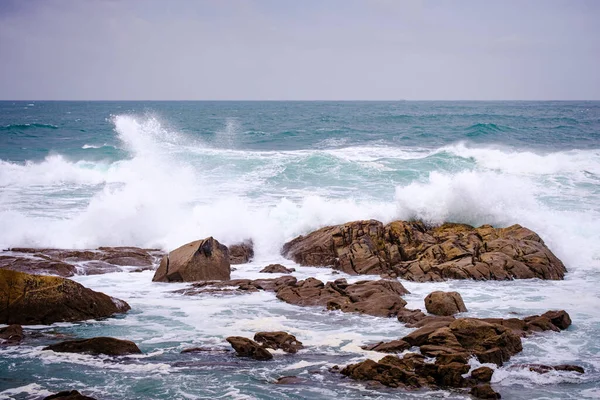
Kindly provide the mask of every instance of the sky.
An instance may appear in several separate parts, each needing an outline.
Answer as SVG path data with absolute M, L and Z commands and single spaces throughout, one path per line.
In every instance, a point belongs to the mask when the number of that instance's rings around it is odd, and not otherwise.
M 0 0 L 0 99 L 13 100 L 549 100 L 600 100 L 600 1 L 592 0 L 437 0 Z

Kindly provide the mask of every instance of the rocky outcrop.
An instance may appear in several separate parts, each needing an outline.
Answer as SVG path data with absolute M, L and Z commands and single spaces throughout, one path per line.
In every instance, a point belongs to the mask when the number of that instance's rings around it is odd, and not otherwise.
M 396 340 L 389 342 L 381 342 L 374 344 L 361 347 L 365 350 L 381 352 L 386 353 L 401 353 L 406 350 L 408 350 L 411 346 L 409 343 L 403 340 Z
M 252 240 L 248 240 L 241 243 L 229 246 L 230 264 L 241 264 L 248 263 L 254 256 L 253 244 Z
M 474 397 L 480 399 L 500 399 L 501 395 L 493 390 L 490 384 L 484 384 L 473 387 L 469 393 Z
M 344 312 L 356 312 L 376 316 L 387 317 L 394 316 L 407 305 L 401 296 L 409 292 L 397 281 L 382 280 L 376 281 L 362 281 L 352 284 L 348 284 L 345 279 L 339 279 L 333 282 L 324 283 L 314 278 L 309 278 L 293 284 L 280 287 L 277 291 L 277 298 L 291 304 L 306 306 L 322 306 L 330 310 L 340 310 Z
M 88 354 L 97 355 L 101 354 L 115 356 L 131 354 L 141 354 L 141 351 L 135 343 L 131 341 L 117 339 L 109 337 L 96 337 L 96 338 L 77 340 L 66 341 L 58 343 L 46 347 L 42 350 L 51 350 L 55 352 L 81 353 Z
M 44 400 L 95 400 L 94 398 L 87 396 L 83 395 L 79 392 L 75 390 L 70 390 L 72 391 L 62 391 L 58 393 L 45 397 Z
M 13 324 L 8 326 L 4 328 L 0 328 L 0 344 L 9 345 L 18 344 L 23 338 L 23 331 L 22 326 L 17 324 Z
M 288 273 L 295 272 L 295 268 L 288 268 L 280 264 L 270 264 L 265 267 L 260 271 L 258 272 L 263 273 Z
M 178 248 L 172 251 L 162 259 L 160 265 L 152 279 L 156 282 L 188 282 L 214 280 L 230 280 L 230 265 L 228 248 L 210 236 L 209 238 L 189 243 Z
M 541 374 L 547 373 L 551 371 L 576 372 L 580 374 L 584 374 L 585 372 L 584 368 L 580 366 L 567 364 L 554 365 L 534 364 L 517 364 L 510 367 L 512 369 L 517 369 L 521 368 L 524 369 Z
M 232 336 L 225 339 L 231 344 L 231 345 L 236 352 L 238 356 L 243 357 L 247 357 L 262 361 L 271 360 L 273 357 L 271 353 L 262 346 L 254 341 L 250 339 L 238 336 Z
M 278 278 L 250 280 L 251 279 L 240 279 L 224 281 L 206 281 L 196 282 L 192 284 L 187 288 L 174 291 L 176 293 L 187 295 L 218 294 L 244 294 L 262 291 L 276 291 L 281 287 L 289 285 L 294 285 L 298 280 L 292 276 L 283 276 Z
M 133 247 L 101 247 L 95 250 L 38 249 L 34 248 L 13 248 L 0 254 L 0 268 L 41 275 L 53 275 L 68 277 L 78 274 L 92 275 L 123 271 L 122 267 L 133 266 L 148 269 L 152 268 L 158 257 L 163 255 L 161 251 L 153 249 L 144 249 Z
M 487 225 L 476 228 L 468 225 L 447 223 L 436 227 L 430 227 L 419 221 L 396 221 L 386 225 L 374 220 L 367 220 L 326 227 L 294 239 L 283 246 L 282 254 L 300 264 L 307 266 L 329 266 L 350 274 L 380 274 L 392 277 L 398 276 L 411 281 L 439 281 L 450 279 L 501 280 L 535 278 L 556 280 L 563 279 L 566 269 L 563 264 L 545 245 L 541 238 L 529 229 L 516 225 L 505 228 L 497 228 Z
M 300 378 L 296 376 L 284 376 L 279 378 L 273 383 L 277 384 L 282 385 L 293 385 L 306 383 L 306 379 Z
M 303 348 L 302 342 L 298 341 L 295 336 L 283 331 L 278 331 L 274 332 L 259 332 L 255 334 L 254 341 L 261 344 L 265 348 L 276 350 L 280 349 L 288 353 L 297 353 L 298 350 Z
M 436 291 L 429 294 L 425 299 L 425 306 L 428 313 L 440 316 L 450 316 L 460 312 L 467 312 L 467 309 L 462 299 L 461 295 L 457 292 L 448 292 Z
M 128 311 L 130 307 L 126 302 L 108 296 L 100 292 L 96 292 L 68 279 L 59 277 L 34 275 L 4 269 L 0 269 L 0 323 L 28 325 L 35 324 L 48 324 L 67 321 L 78 321 L 96 318 L 103 318 Z

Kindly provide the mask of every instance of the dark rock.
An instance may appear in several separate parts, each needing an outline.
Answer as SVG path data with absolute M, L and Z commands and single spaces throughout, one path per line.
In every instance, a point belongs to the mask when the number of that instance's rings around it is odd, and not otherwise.
M 563 264 L 545 245 L 539 236 L 526 228 L 516 225 L 505 228 L 497 228 L 487 225 L 476 228 L 468 225 L 447 223 L 436 227 L 430 227 L 420 222 L 396 221 L 386 225 L 374 220 L 349 222 L 341 225 L 325 227 L 304 236 L 297 237 L 283 246 L 282 254 L 304 266 L 329 266 L 350 274 L 378 274 L 386 276 L 395 276 L 414 281 L 438 281 L 450 279 L 501 280 L 537 278 L 544 279 L 563 279 L 566 269 Z
M 560 329 L 560 330 L 564 330 L 568 328 L 572 323 L 569 315 L 566 311 L 562 310 L 557 310 L 555 311 L 549 311 L 541 315 L 547 318 L 552 322 L 553 326 L 554 325 Z
M 494 370 L 488 367 L 483 366 L 473 370 L 471 373 L 471 377 L 476 380 L 480 382 L 486 383 L 490 382 L 494 372 Z
M 56 399 L 63 400 L 95 400 L 94 398 L 87 396 L 83 395 L 79 392 L 75 390 L 70 390 L 72 391 L 62 391 L 58 393 L 45 397 L 44 400 L 52 400 Z
M 484 384 L 476 386 L 471 389 L 470 394 L 476 398 L 483 399 L 500 399 L 501 395 L 493 390 L 489 384 Z
M 23 338 L 23 330 L 21 326 L 22 325 L 14 324 L 8 326 L 4 328 L 0 328 L 0 344 L 16 344 L 20 342 Z
M 231 351 L 229 349 L 219 348 L 218 348 L 196 347 L 192 348 L 187 348 L 181 351 L 180 354 L 195 353 L 211 352 L 212 353 L 221 353 L 219 352 L 226 353 Z
M 282 331 L 275 332 L 260 332 L 256 333 L 254 337 L 254 341 L 261 344 L 265 348 L 269 348 L 275 350 L 281 349 L 288 353 L 297 353 L 298 350 L 303 348 L 302 342 L 298 341 L 295 336 Z
M 251 293 L 263 290 L 266 291 L 274 291 L 283 286 L 294 285 L 298 280 L 292 276 L 283 276 L 278 278 L 252 280 L 246 279 L 242 279 L 223 281 L 207 281 L 195 282 L 189 288 L 173 291 L 177 293 L 188 295 L 211 294 L 242 294 Z
M 56 260 L 34 257 L 0 256 L 0 268 L 23 272 L 31 274 L 48 275 L 55 275 L 63 277 L 69 277 L 75 275 L 77 271 L 77 269 L 74 265 L 64 262 Z
M 585 373 L 585 369 L 579 366 L 565 364 L 550 366 L 552 365 L 536 364 L 517 364 L 510 367 L 513 368 L 526 368 L 533 372 L 544 374 L 551 371 L 577 372 L 582 374 Z
M 247 357 L 262 361 L 267 360 L 271 360 L 273 357 L 271 353 L 259 344 L 252 340 L 247 338 L 237 336 L 227 337 L 226 339 L 231 345 L 236 352 L 238 356 L 243 357 Z
M 164 256 L 153 278 L 154 282 L 188 282 L 212 280 L 230 280 L 230 265 L 228 248 L 211 237 L 210 238 L 189 243 L 170 252 L 168 255 Z
M 412 346 L 403 340 L 396 340 L 388 342 L 381 342 L 371 345 L 361 347 L 366 350 L 387 353 L 400 353 L 410 348 Z
M 296 376 L 286 376 L 278 378 L 275 384 L 288 385 L 292 385 L 305 383 L 307 381 L 304 379 L 300 378 Z
M 230 264 L 241 264 L 248 263 L 254 256 L 253 244 L 252 240 L 248 240 L 238 244 L 229 246 Z
M 425 299 L 425 305 L 428 312 L 435 315 L 442 316 L 450 316 L 460 312 L 466 312 L 467 310 L 461 296 L 458 292 L 448 292 L 436 291 L 429 294 Z
M 96 292 L 68 279 L 51 276 L 32 275 L 15 271 L 0 269 L 0 323 L 28 325 L 35 324 L 50 324 L 56 322 L 68 322 L 107 317 L 128 311 L 130 307 L 126 302 L 108 296 L 100 292 Z
M 270 264 L 263 268 L 260 272 L 263 273 L 290 273 L 295 272 L 295 268 L 287 268 L 284 266 L 280 264 Z
M 77 340 L 68 341 L 57 343 L 46 347 L 42 350 L 51 350 L 57 352 L 82 353 L 96 355 L 102 354 L 114 356 L 132 354 L 141 354 L 141 351 L 135 343 L 131 341 L 118 339 L 107 337 L 96 337 L 96 338 Z

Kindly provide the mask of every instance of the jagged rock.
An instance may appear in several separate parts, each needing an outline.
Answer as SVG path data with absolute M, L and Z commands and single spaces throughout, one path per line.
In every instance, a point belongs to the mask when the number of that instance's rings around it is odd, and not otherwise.
M 501 395 L 492 389 L 491 385 L 486 384 L 476 386 L 471 389 L 470 394 L 476 398 L 481 399 L 500 399 Z
M 255 292 L 263 290 L 266 291 L 274 291 L 283 286 L 296 284 L 297 280 L 294 276 L 283 276 L 278 278 L 252 280 L 246 279 L 242 279 L 223 281 L 206 281 L 196 282 L 187 288 L 174 291 L 174 293 L 178 293 L 187 295 L 212 294 L 242 294 Z
M 390 342 L 381 342 L 371 345 L 361 347 L 365 350 L 381 352 L 386 353 L 400 353 L 410 348 L 412 346 L 404 340 L 395 340 Z
M 51 350 L 57 352 L 82 353 L 96 355 L 102 354 L 114 356 L 132 354 L 141 354 L 142 352 L 134 342 L 130 341 L 107 337 L 97 337 L 95 338 L 66 341 L 58 343 L 46 347 L 42 350 Z
M 448 292 L 436 291 L 429 294 L 425 299 L 425 305 L 428 312 L 435 315 L 442 316 L 450 316 L 460 312 L 467 312 L 467 310 L 461 296 L 458 292 Z
M 301 384 L 306 382 L 306 380 L 298 377 L 296 376 L 286 376 L 278 378 L 275 384 L 288 385 Z
M 536 373 L 544 374 L 551 371 L 577 372 L 582 374 L 586 372 L 582 367 L 574 365 L 565 364 L 550 366 L 552 365 L 536 364 L 518 364 L 510 367 L 513 368 L 526 368 L 533 372 L 538 372 Z
M 68 279 L 60 277 L 33 275 L 15 271 L 0 269 L 0 323 L 28 325 L 35 324 L 50 324 L 55 322 L 78 321 L 96 318 L 103 318 L 128 311 L 130 307 L 126 302 L 108 296 L 100 292 L 96 292 Z
M 399 311 L 403 309 L 406 303 L 401 296 L 409 292 L 397 281 L 380 280 L 376 281 L 361 281 L 349 285 L 344 278 L 326 284 L 314 278 L 309 278 L 295 284 L 281 287 L 277 290 L 277 298 L 291 304 L 306 306 L 325 306 L 329 310 L 340 310 L 344 312 L 356 312 L 376 316 L 388 317 L 397 315 Z
M 308 266 L 330 266 L 350 274 L 382 274 L 417 281 L 438 281 L 450 279 L 500 280 L 538 278 L 543 279 L 563 279 L 566 269 L 563 264 L 546 246 L 538 235 L 526 228 L 516 225 L 505 228 L 497 228 L 487 225 L 476 228 L 468 225 L 447 223 L 437 227 L 429 227 L 421 222 L 396 221 L 386 225 L 374 220 L 349 222 L 341 225 L 325 227 L 304 236 L 297 237 L 283 246 L 282 254 L 300 264 Z
M 193 348 L 187 348 L 181 351 L 180 354 L 195 353 L 202 353 L 206 352 L 211 353 L 223 353 L 230 352 L 230 349 L 218 348 L 199 347 L 195 347 Z
M 231 345 L 236 352 L 238 356 L 243 357 L 247 357 L 262 361 L 267 360 L 271 360 L 273 357 L 271 353 L 259 344 L 252 340 L 247 338 L 237 336 L 227 337 L 226 339 Z
M 261 344 L 265 348 L 269 348 L 275 350 L 281 349 L 288 353 L 297 353 L 298 350 L 303 348 L 302 342 L 298 341 L 295 336 L 282 331 L 275 332 L 260 332 L 256 333 L 254 337 L 254 341 Z
M 486 383 L 490 382 L 494 372 L 494 370 L 488 367 L 483 366 L 473 370 L 471 373 L 471 377 L 476 380 L 480 382 Z
M 23 330 L 21 325 L 16 324 L 12 324 L 4 328 L 0 328 L 0 344 L 16 344 L 20 342 L 23 338 Z
M 79 392 L 75 390 L 70 390 L 72 391 L 62 391 L 58 393 L 45 397 L 44 400 L 56 400 L 54 399 L 63 400 L 95 400 L 94 398 L 87 396 L 83 395 Z
M 160 265 L 152 279 L 156 282 L 188 282 L 212 280 L 230 280 L 230 265 L 228 248 L 210 236 L 209 238 L 189 243 L 178 248 L 172 251 L 162 259 Z
M 247 263 L 254 257 L 253 242 L 252 240 L 248 240 L 238 244 L 229 246 L 230 264 L 242 264 Z
M 263 268 L 260 272 L 263 273 L 288 273 L 295 272 L 295 268 L 287 268 L 284 266 L 280 264 L 270 264 Z
M 0 256 L 0 268 L 23 272 L 31 274 L 50 275 L 55 275 L 63 277 L 69 277 L 75 275 L 77 269 L 74 265 L 61 261 L 43 258 L 33 257 Z

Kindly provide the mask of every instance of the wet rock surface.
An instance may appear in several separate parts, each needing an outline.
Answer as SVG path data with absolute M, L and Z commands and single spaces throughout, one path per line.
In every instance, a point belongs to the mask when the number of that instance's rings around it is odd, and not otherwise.
M 52 395 L 45 397 L 44 400 L 55 400 L 53 399 L 62 400 L 95 400 L 94 398 L 87 396 L 83 395 L 79 392 L 75 390 L 70 390 L 72 391 L 62 391 Z
M 448 292 L 436 291 L 429 294 L 424 300 L 426 309 L 431 314 L 442 316 L 450 316 L 462 312 L 467 312 L 467 309 L 462 299 L 461 295 L 457 292 Z
M 280 349 L 288 353 L 297 353 L 298 350 L 303 348 L 302 342 L 298 341 L 295 336 L 283 331 L 278 331 L 274 332 L 259 332 L 255 334 L 254 341 L 261 344 L 265 348 L 276 350 Z
M 253 244 L 252 240 L 247 240 L 241 243 L 232 245 L 228 247 L 229 251 L 230 262 L 232 265 L 239 264 L 249 263 L 254 256 Z
M 263 273 L 288 273 L 295 272 L 295 268 L 288 268 L 280 264 L 270 264 L 265 267 L 260 271 L 258 272 Z
M 131 354 L 141 354 L 142 352 L 134 342 L 130 341 L 107 337 L 96 337 L 96 338 L 66 341 L 50 345 L 44 348 L 43 350 L 51 350 L 55 352 L 81 353 L 88 354 L 97 355 L 101 354 L 115 356 Z
M 17 324 L 13 324 L 8 326 L 4 328 L 0 328 L 0 344 L 9 345 L 17 344 L 23 340 L 24 335 L 22 326 Z
M 307 235 L 298 237 L 283 245 L 282 254 L 300 264 L 307 266 L 329 266 L 350 274 L 382 274 L 393 277 L 397 276 L 411 281 L 442 281 L 448 279 L 500 280 L 538 278 L 555 280 L 563 279 L 566 269 L 562 262 L 547 248 L 541 238 L 534 232 L 517 224 L 506 228 L 497 228 L 487 225 L 476 228 L 468 225 L 447 223 L 433 228 L 417 221 L 396 221 L 386 225 L 376 220 L 364 220 L 322 228 Z
M 238 336 L 232 336 L 225 339 L 231 344 L 231 345 L 236 352 L 239 357 L 246 357 L 261 361 L 271 360 L 273 357 L 271 353 L 258 343 L 250 339 Z
M 212 280 L 230 280 L 230 268 L 229 251 L 227 247 L 221 244 L 211 236 L 209 238 L 188 243 L 172 251 L 167 255 L 162 258 L 160 265 L 152 280 L 156 282 L 188 282 Z
M 0 323 L 28 325 L 35 324 L 50 324 L 56 322 L 68 322 L 107 317 L 128 311 L 130 307 L 126 302 L 89 289 L 75 282 L 65 278 L 50 276 L 33 275 L 5 269 L 0 269 Z

